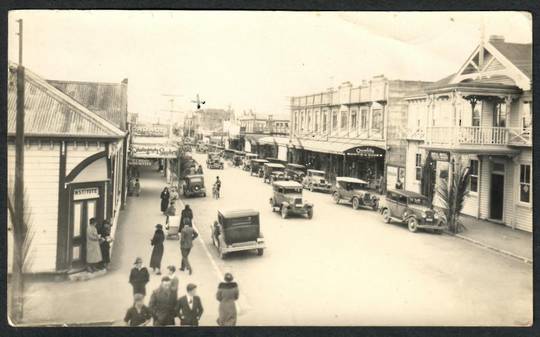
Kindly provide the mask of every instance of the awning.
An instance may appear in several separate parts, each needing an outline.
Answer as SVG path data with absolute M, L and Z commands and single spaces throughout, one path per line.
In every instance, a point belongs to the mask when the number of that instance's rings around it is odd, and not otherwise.
M 280 145 L 283 146 L 288 146 L 289 144 L 289 138 L 287 137 L 280 137 L 266 136 L 268 137 L 263 137 L 258 140 L 258 143 L 261 144 Z
M 383 157 L 386 151 L 382 148 L 369 145 L 365 145 L 358 143 L 327 141 L 307 140 L 297 139 L 293 144 L 294 147 L 311 151 L 332 154 L 357 156 L 374 157 Z
M 249 141 L 251 144 L 255 145 L 259 143 L 259 139 L 263 138 L 264 137 L 268 137 L 268 136 L 260 134 L 251 134 L 247 135 L 246 133 L 245 138 L 245 139 Z

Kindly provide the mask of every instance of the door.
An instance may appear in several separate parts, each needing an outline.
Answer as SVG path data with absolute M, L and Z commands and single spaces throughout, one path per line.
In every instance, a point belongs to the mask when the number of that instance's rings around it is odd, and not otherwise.
M 71 230 L 71 243 L 72 241 L 70 256 L 71 254 L 71 267 L 76 268 L 84 266 L 86 261 L 86 229 L 90 219 L 96 217 L 97 198 L 90 200 L 86 200 L 74 201 L 72 205 L 72 213 L 73 217 L 71 223 L 72 223 Z
M 496 220 L 502 220 L 503 215 L 504 197 L 504 174 L 498 173 L 493 173 L 491 177 L 490 202 L 490 218 Z

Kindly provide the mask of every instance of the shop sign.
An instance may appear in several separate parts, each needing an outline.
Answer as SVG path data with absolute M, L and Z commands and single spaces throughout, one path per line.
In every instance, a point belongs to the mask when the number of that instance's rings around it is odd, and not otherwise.
M 129 159 L 128 162 L 129 165 L 142 166 L 152 166 L 152 161 L 148 159 Z
M 93 187 L 89 188 L 83 188 L 75 189 L 73 192 L 73 200 L 77 200 L 94 199 L 99 198 L 99 191 L 98 187 Z
M 168 137 L 169 135 L 169 126 L 165 125 L 152 125 L 140 124 L 138 125 L 134 125 L 132 130 L 132 134 L 135 136 L 154 137 Z
M 383 157 L 386 151 L 382 149 L 377 147 L 365 146 L 358 146 L 360 147 L 356 147 L 346 150 L 344 153 L 347 155 L 353 156 L 374 157 Z
M 431 158 L 436 161 L 450 162 L 449 161 L 450 157 L 450 153 L 448 152 L 431 151 Z
M 177 158 L 177 148 L 173 146 L 160 144 L 132 144 L 132 149 L 131 155 L 135 158 Z

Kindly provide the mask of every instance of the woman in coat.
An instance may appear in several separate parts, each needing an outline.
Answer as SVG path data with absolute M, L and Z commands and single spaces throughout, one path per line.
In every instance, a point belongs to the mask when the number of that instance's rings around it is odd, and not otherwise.
M 163 257 L 164 248 L 163 244 L 165 237 L 161 224 L 157 224 L 155 232 L 153 237 L 151 240 L 151 244 L 153 247 L 152 253 L 151 255 L 150 266 L 157 275 L 161 274 L 160 270 L 162 257 Z
M 93 272 L 97 270 L 97 265 L 102 261 L 102 257 L 101 250 L 99 242 L 100 237 L 97 230 L 96 225 L 96 221 L 94 218 L 90 218 L 87 229 L 86 238 L 86 255 L 87 269 L 89 272 Z
M 216 296 L 217 300 L 220 302 L 219 307 L 219 316 L 217 322 L 219 326 L 235 326 L 236 324 L 237 314 L 235 301 L 239 298 L 239 291 L 237 283 L 233 281 L 233 277 L 230 273 L 226 273 L 224 279 L 226 281 L 219 284 L 218 289 Z
M 169 205 L 170 194 L 168 189 L 169 188 L 165 187 L 161 194 L 160 199 L 161 197 L 161 203 L 160 208 L 162 213 L 165 213 Z

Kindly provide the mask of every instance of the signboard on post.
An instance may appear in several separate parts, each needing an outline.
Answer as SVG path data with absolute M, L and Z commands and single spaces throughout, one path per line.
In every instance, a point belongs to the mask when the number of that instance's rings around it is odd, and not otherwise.
M 132 144 L 131 151 L 132 158 L 168 158 L 173 159 L 177 157 L 177 149 L 175 146 L 163 144 Z

